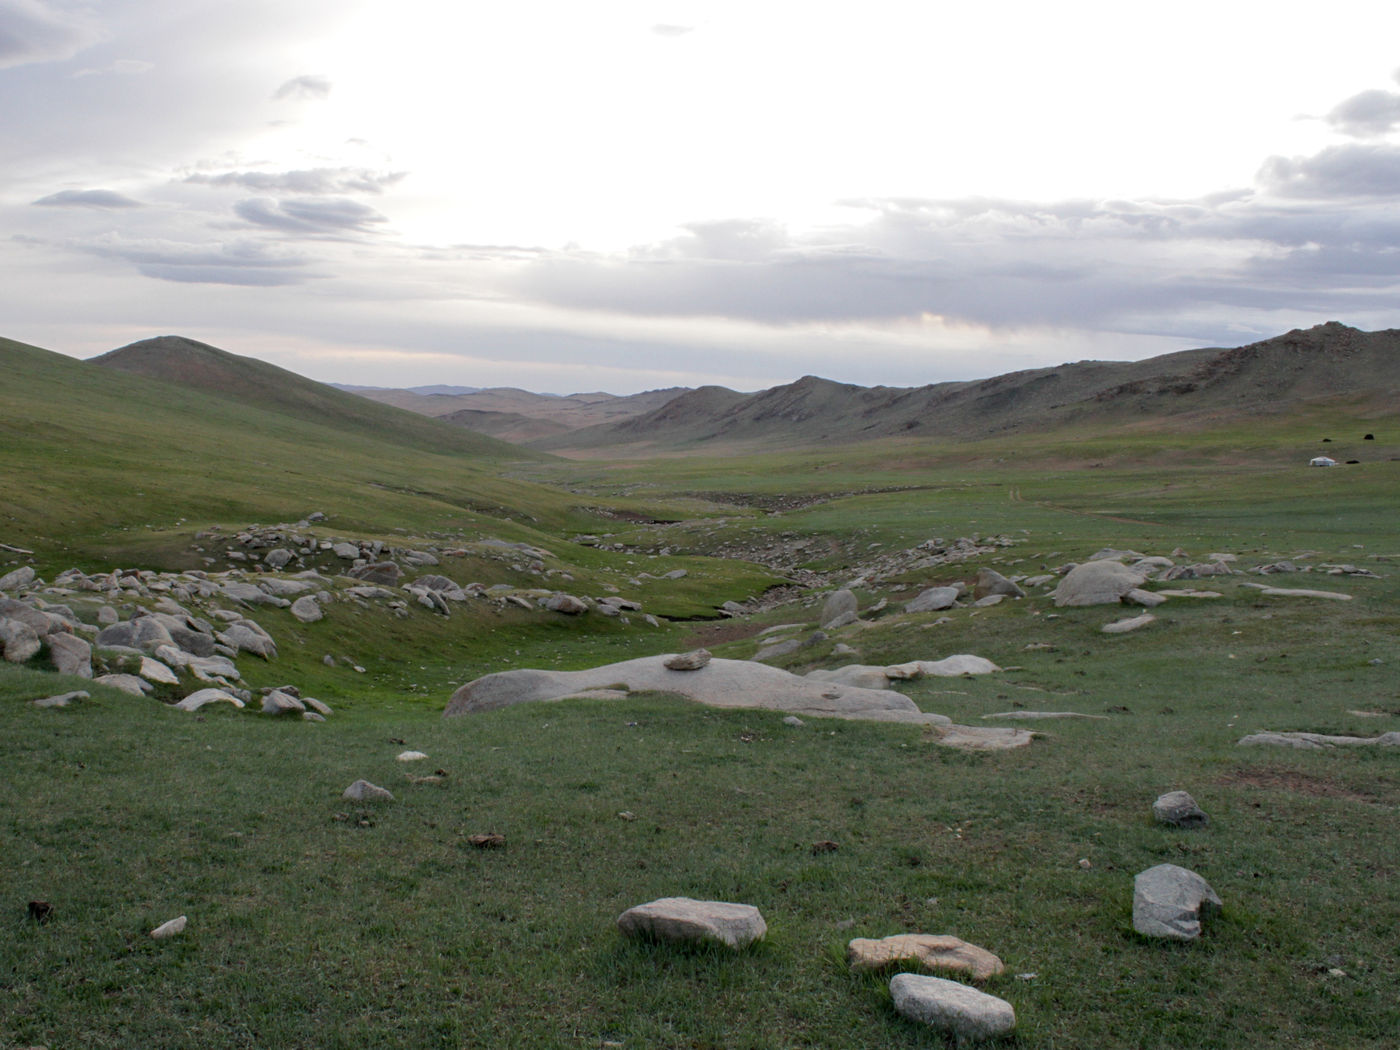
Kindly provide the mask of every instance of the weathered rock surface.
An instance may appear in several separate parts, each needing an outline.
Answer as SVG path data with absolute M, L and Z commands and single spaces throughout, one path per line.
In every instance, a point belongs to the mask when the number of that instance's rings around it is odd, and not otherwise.
M 107 627 L 98 633 L 95 640 L 97 647 L 123 646 L 148 652 L 152 652 L 161 645 L 175 645 L 174 640 L 165 626 L 153 616 L 143 616 L 132 620 Z
M 1156 621 L 1155 615 L 1148 613 L 1144 613 L 1137 616 L 1116 621 L 1102 626 L 1099 631 L 1108 634 L 1118 634 L 1131 632 L 1145 627 Z
M 955 981 L 914 974 L 898 974 L 890 981 L 890 991 L 896 1011 L 908 1019 L 928 1025 L 953 1037 L 958 1043 L 997 1038 L 1012 1032 L 1016 1023 L 1014 1009 L 1008 1002 Z
M 888 678 L 899 680 L 926 677 L 958 677 L 964 675 L 979 675 L 1001 671 L 1000 667 L 991 661 L 971 654 L 958 654 L 936 661 L 914 661 L 885 667 L 884 672 Z
M 1344 601 L 1353 600 L 1353 596 L 1345 593 L 1319 590 L 1292 588 L 1278 588 L 1250 583 L 1246 583 L 1242 586 L 1253 588 L 1263 595 L 1285 597 L 1302 597 Z
M 547 610 L 567 615 L 579 615 L 588 612 L 588 604 L 576 596 L 563 593 L 556 593 L 543 600 L 542 605 Z
M 1154 801 L 1152 809 L 1154 817 L 1158 822 L 1177 827 L 1188 828 L 1203 827 L 1209 823 L 1209 817 L 1198 805 L 1192 796 L 1187 792 L 1178 790 L 1166 793 Z
M 95 684 L 102 684 L 122 691 L 134 696 L 143 697 L 152 691 L 152 685 L 141 677 L 128 674 L 107 674 L 94 679 Z
M 35 570 L 29 566 L 22 566 L 1 576 L 0 577 L 0 591 L 7 592 L 17 591 L 31 584 L 36 578 Z
M 1400 747 L 1400 732 L 1390 732 L 1371 738 L 1340 735 L 1330 735 L 1300 732 L 1263 732 L 1245 736 L 1238 741 L 1237 746 L 1278 746 L 1306 750 L 1323 750 L 1341 747 L 1373 746 L 1388 747 Z
M 88 678 L 92 677 L 92 667 L 91 663 L 92 647 L 87 641 L 70 634 L 56 632 L 48 636 L 46 640 L 54 667 L 60 673 Z
M 266 659 L 274 659 L 277 655 L 277 650 L 274 642 L 266 633 L 254 628 L 250 623 L 239 622 L 230 625 L 225 631 L 217 636 L 219 641 L 233 649 L 248 652 Z
M 676 897 L 660 899 L 628 909 L 617 918 L 618 927 L 625 936 L 685 943 L 716 942 L 738 950 L 762 938 L 767 932 L 766 924 L 757 908 L 746 904 Z
M 978 599 L 994 596 L 1000 596 L 1017 598 L 1025 597 L 1025 591 L 1018 585 L 992 569 L 982 568 L 978 573 L 973 589 L 974 597 Z
M 356 781 L 346 788 L 342 795 L 343 799 L 355 801 L 389 801 L 394 799 L 393 794 L 386 789 L 375 785 L 366 780 L 361 779 Z
M 150 936 L 155 939 L 165 939 L 176 935 L 184 931 L 187 925 L 187 916 L 181 915 L 162 924 L 150 931 Z
M 1218 912 L 1223 904 L 1205 879 L 1190 870 L 1171 864 L 1161 864 L 1138 874 L 1134 881 L 1133 926 L 1140 933 L 1146 936 L 1180 940 L 1193 940 L 1200 936 L 1202 919 Z
M 223 689 L 213 688 L 207 688 L 191 694 L 173 705 L 177 709 L 188 712 L 197 711 L 202 707 L 212 703 L 229 703 L 238 708 L 244 707 L 244 701 Z
M 890 688 L 890 680 L 887 676 L 884 668 L 864 665 L 848 665 L 840 668 L 815 670 L 804 676 L 809 679 L 867 689 L 881 690 Z
M 39 636 L 30 625 L 17 619 L 0 616 L 0 646 L 5 660 L 15 663 L 23 663 L 39 653 L 42 646 Z
M 879 939 L 858 938 L 849 941 L 846 958 L 854 971 L 868 971 L 882 969 L 897 963 L 917 962 L 926 968 L 961 972 L 976 980 L 983 980 L 1004 973 L 1004 964 L 995 954 L 953 936 L 921 934 L 902 934 Z
M 305 595 L 292 602 L 289 610 L 296 619 L 303 623 L 313 623 L 322 619 L 324 615 L 321 605 L 313 596 Z
M 854 593 L 846 588 L 841 588 L 829 595 L 824 603 L 819 620 L 820 625 L 824 628 L 835 625 L 836 620 L 842 621 L 841 625 L 854 621 L 858 612 L 858 602 Z
M 398 565 L 391 561 L 380 561 L 353 568 L 347 573 L 350 577 L 361 580 L 367 583 L 389 586 L 396 586 L 399 582 L 401 575 L 401 571 Z
M 916 613 L 934 611 L 939 611 L 952 608 L 963 592 L 962 587 L 948 586 L 940 586 L 926 589 L 905 605 L 905 613 Z
M 674 693 L 710 706 L 737 708 L 764 708 L 805 715 L 930 724 L 948 724 L 946 716 L 922 713 L 912 701 L 897 692 L 862 689 L 811 680 L 754 662 L 714 659 L 698 670 L 678 671 L 665 667 L 668 656 L 651 656 L 580 671 L 520 669 L 487 675 L 462 686 L 454 694 L 444 713 L 449 717 L 531 701 L 560 699 L 587 691 L 620 687 L 632 692 L 651 691 Z
M 701 669 L 711 662 L 712 654 L 706 649 L 702 648 L 688 652 L 668 657 L 664 660 L 664 667 L 669 670 L 678 671 L 693 671 Z
M 1075 567 L 1062 579 L 1053 593 L 1054 605 L 1061 607 L 1075 607 L 1118 603 L 1130 592 L 1141 587 L 1147 578 L 1147 571 L 1125 565 L 1116 560 L 1103 559 L 1086 562 Z
M 31 701 L 33 706 L 43 708 L 66 707 L 77 701 L 89 699 L 91 695 L 86 691 L 79 690 L 37 699 Z

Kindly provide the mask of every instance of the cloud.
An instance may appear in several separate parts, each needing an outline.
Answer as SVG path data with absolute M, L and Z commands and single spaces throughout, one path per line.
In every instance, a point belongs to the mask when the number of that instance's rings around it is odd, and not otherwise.
M 128 75 L 137 75 L 149 72 L 155 68 L 155 63 L 141 60 L 122 59 L 115 61 L 104 67 L 92 68 L 86 68 L 73 73 L 72 77 L 76 79 L 88 76 L 107 74 Z
M 1273 192 L 1286 196 L 1319 199 L 1392 196 L 1400 193 L 1400 146 L 1381 144 L 1349 144 L 1327 148 L 1310 157 L 1272 157 L 1260 168 L 1259 181 Z
M 79 247 L 89 254 L 123 261 L 132 265 L 144 276 L 166 281 L 268 287 L 302 283 L 315 275 L 304 270 L 309 260 L 302 256 L 278 252 L 256 242 L 236 241 L 214 246 L 150 239 L 131 240 L 118 235 L 109 235 Z
M 387 221 L 385 217 L 367 206 L 355 201 L 342 198 L 301 198 L 279 201 L 268 198 L 252 198 L 238 202 L 233 209 L 239 217 L 252 224 L 291 233 L 328 234 L 354 232 L 367 232 L 375 224 Z
M 57 10 L 41 0 L 0 0 L 0 69 L 26 64 L 68 59 L 97 41 L 98 36 L 95 26 L 84 16 Z
M 71 206 L 116 209 L 143 207 L 142 202 L 109 190 L 95 189 L 93 190 L 67 190 L 54 193 L 31 202 L 35 205 L 48 206 Z
M 1340 132 L 1357 137 L 1371 137 L 1383 135 L 1400 125 L 1400 93 L 1376 89 L 1362 92 L 1340 103 L 1323 118 Z
M 272 95 L 273 101 L 294 100 L 322 100 L 329 97 L 333 83 L 327 77 L 320 75 L 302 75 L 286 81 Z
M 341 167 L 268 172 L 235 171 L 216 174 L 195 174 L 187 176 L 183 181 L 187 183 L 222 187 L 229 186 L 266 193 L 324 194 L 358 192 L 378 194 L 406 177 L 406 172 L 376 172 L 365 168 Z

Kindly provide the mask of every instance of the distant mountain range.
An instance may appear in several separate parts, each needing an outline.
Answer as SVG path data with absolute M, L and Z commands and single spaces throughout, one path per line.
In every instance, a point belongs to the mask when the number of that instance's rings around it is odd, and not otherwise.
M 1186 350 L 1137 362 L 1086 361 L 1012 373 L 977 381 L 938 383 L 915 388 L 863 387 L 810 376 L 756 393 L 739 393 L 722 387 L 676 388 L 623 397 L 579 393 L 562 399 L 502 388 L 451 397 L 428 397 L 403 391 L 366 391 L 364 395 L 536 449 L 558 451 L 627 448 L 636 453 L 736 443 L 747 447 L 790 448 L 896 437 L 976 439 L 1069 426 L 1170 419 L 1182 425 L 1211 426 L 1243 416 L 1284 412 L 1305 403 L 1338 398 L 1356 399 L 1383 411 L 1400 403 L 1400 329 L 1367 333 L 1335 321 L 1239 347 Z

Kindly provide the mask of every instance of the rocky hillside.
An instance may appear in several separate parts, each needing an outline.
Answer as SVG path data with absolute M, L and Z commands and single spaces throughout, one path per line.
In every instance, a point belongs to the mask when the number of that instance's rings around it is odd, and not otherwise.
M 1232 349 L 1193 349 L 1137 362 L 1083 362 L 1012 373 L 980 381 L 935 384 L 917 388 L 861 387 L 810 377 L 750 395 L 707 386 L 684 394 L 657 410 L 637 418 L 532 442 L 534 447 L 563 450 L 630 445 L 670 448 L 720 441 L 794 447 L 899 436 L 973 438 L 1037 431 L 1067 425 L 1169 419 L 1206 424 L 1223 422 L 1245 414 L 1280 412 L 1320 398 L 1354 397 L 1374 404 L 1400 396 L 1400 329 L 1368 333 L 1333 322 Z

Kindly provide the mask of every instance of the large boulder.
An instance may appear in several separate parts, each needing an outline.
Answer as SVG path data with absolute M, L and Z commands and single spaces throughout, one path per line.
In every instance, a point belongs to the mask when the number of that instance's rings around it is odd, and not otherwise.
M 232 624 L 222 633 L 217 636 L 219 641 L 233 649 L 248 652 L 266 659 L 273 659 L 277 657 L 277 650 L 274 642 L 267 634 L 248 622 L 241 621 Z
M 1010 1033 L 1016 1026 L 1015 1010 L 1008 1002 L 958 982 L 935 977 L 907 973 L 897 975 L 890 981 L 890 991 L 896 1011 L 908 1019 L 926 1024 L 952 1037 L 960 1046 L 965 1042 L 996 1038 Z
M 41 648 L 40 637 L 30 625 L 22 621 L 0 616 L 0 650 L 5 660 L 15 663 L 23 663 L 37 654 Z
M 568 615 L 579 615 L 587 612 L 589 607 L 583 600 L 575 596 L 564 593 L 558 593 L 549 596 L 541 601 L 542 607 L 548 610 Z
M 757 907 L 745 904 L 676 897 L 660 899 L 628 909 L 618 917 L 618 926 L 623 934 L 632 937 L 686 943 L 713 942 L 737 949 L 742 948 L 762 938 L 768 929 Z
M 707 705 L 730 708 L 763 708 L 804 715 L 941 725 L 950 723 L 946 716 L 922 713 L 914 702 L 898 692 L 864 689 L 816 681 L 756 662 L 715 659 L 697 670 L 672 670 L 665 665 L 674 654 L 640 658 L 581 671 L 523 669 L 488 674 L 457 689 L 447 707 L 444 716 L 455 716 L 523 702 L 558 699 L 598 690 L 651 691 L 673 693 Z
M 154 652 L 157 648 L 167 645 L 176 645 L 166 626 L 153 616 L 144 616 L 107 627 L 98 633 L 95 640 L 98 647 L 122 646 L 147 652 Z
M 1075 567 L 1062 579 L 1053 594 L 1054 605 L 1061 607 L 1072 607 L 1119 603 L 1132 591 L 1141 587 L 1149 575 L 1145 570 L 1125 565 L 1116 560 L 1105 559 L 1086 562 Z
M 29 566 L 22 566 L 0 577 L 0 591 L 17 591 L 31 584 L 36 578 L 35 570 Z
M 1137 874 L 1134 881 L 1133 926 L 1140 933 L 1147 936 L 1179 940 L 1194 940 L 1200 936 L 1202 918 L 1218 912 L 1223 904 L 1204 878 L 1192 871 L 1172 864 L 1161 864 Z
M 92 667 L 91 663 L 92 647 L 87 641 L 70 634 L 56 632 L 48 636 L 46 640 L 53 665 L 58 672 L 88 678 L 92 677 Z
M 1012 597 L 1016 598 L 1025 597 L 1025 591 L 1015 583 L 994 570 L 984 568 L 979 571 L 973 588 L 974 598 L 981 599 L 994 596 Z
M 313 595 L 305 595 L 296 599 L 291 605 L 289 610 L 296 619 L 303 623 L 312 623 L 321 620 L 324 614 L 320 604 Z

